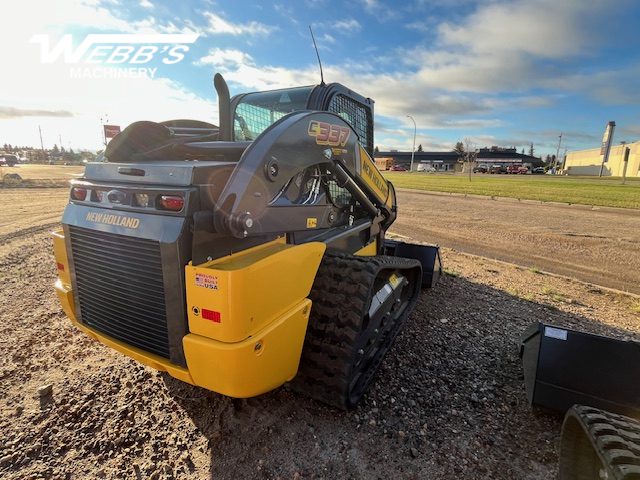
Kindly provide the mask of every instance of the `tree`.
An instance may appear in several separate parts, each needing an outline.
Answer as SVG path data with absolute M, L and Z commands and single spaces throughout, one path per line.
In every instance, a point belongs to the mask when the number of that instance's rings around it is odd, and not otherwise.
M 54 154 L 58 154 L 60 151 L 58 146 L 56 145 L 58 144 L 54 144 L 54 146 L 52 150 L 53 155 Z
M 469 138 L 465 138 L 463 146 L 464 150 L 464 160 L 466 164 L 464 168 L 467 168 L 469 177 L 469 181 L 471 181 L 472 175 L 471 177 L 472 168 L 471 166 L 472 162 L 475 162 L 478 152 L 478 150 L 474 148 L 472 149 L 475 145 Z M 456 149 L 458 146 L 456 144 Z
M 525 154 L 525 150 L 526 149 L 522 148 L 521 153 L 523 156 Z
M 421 144 L 420 143 L 417 149 L 417 152 L 423 152 L 423 148 Z
M 534 155 L 534 147 L 533 142 L 530 143 L 529 152 L 529 156 L 533 157 Z
M 461 157 L 465 155 L 465 146 L 463 142 L 459 141 L 458 141 L 453 151 L 454 152 L 458 154 Z
M 375 146 L 374 150 L 374 154 L 375 154 L 379 153 L 379 149 L 378 146 Z

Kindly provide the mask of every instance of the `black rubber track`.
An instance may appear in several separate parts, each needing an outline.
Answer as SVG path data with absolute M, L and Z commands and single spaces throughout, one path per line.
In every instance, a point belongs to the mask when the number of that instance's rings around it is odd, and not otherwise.
M 327 251 L 319 268 L 309 299 L 313 302 L 298 373 L 290 385 L 296 391 L 317 400 L 345 410 L 352 408 L 360 401 L 390 347 L 406 321 L 419 296 L 421 281 L 421 265 L 417 260 L 386 256 L 363 257 Z M 379 310 L 387 315 L 378 314 L 369 319 L 369 311 L 373 296 L 394 272 L 408 280 L 394 300 Z
M 629 417 L 586 406 L 575 405 L 567 413 L 563 422 L 558 480 L 599 480 L 603 478 L 611 480 L 640 480 L 640 422 Z

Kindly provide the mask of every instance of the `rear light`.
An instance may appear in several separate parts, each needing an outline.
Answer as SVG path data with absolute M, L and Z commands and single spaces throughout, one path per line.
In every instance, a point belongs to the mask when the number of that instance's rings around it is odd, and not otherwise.
M 61 271 L 64 271 L 65 269 L 63 264 L 58 262 L 57 263 L 57 269 Z
M 159 197 L 159 202 L 162 208 L 173 211 L 179 211 L 183 209 L 184 203 L 184 198 L 180 196 L 168 195 L 163 195 Z
M 144 207 L 144 208 L 148 207 L 149 201 L 149 196 L 148 194 L 136 193 L 138 194 L 134 194 L 134 199 L 136 207 L 137 206 Z
M 73 187 L 71 190 L 71 197 L 76 200 L 84 201 L 86 199 L 87 193 L 87 189 L 83 188 Z

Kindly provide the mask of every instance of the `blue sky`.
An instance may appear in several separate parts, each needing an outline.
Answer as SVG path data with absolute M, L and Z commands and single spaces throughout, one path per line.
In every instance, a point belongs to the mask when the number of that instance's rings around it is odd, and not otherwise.
M 607 121 L 617 122 L 614 143 L 640 141 L 640 3 L 636 0 L 520 0 L 500 1 L 444 0 L 395 2 L 379 0 L 239 2 L 206 0 L 189 1 L 161 0 L 27 0 L 1 3 L 3 68 L 0 77 L 0 144 L 40 146 L 40 130 L 45 148 L 61 144 L 66 148 L 101 149 L 101 123 L 125 126 L 136 120 L 200 119 L 217 123 L 217 100 L 211 81 L 215 71 L 224 74 L 232 93 L 318 83 L 320 75 L 308 27 L 313 27 L 323 65 L 325 82 L 337 81 L 376 101 L 375 144 L 381 149 L 411 150 L 413 140 L 413 117 L 417 126 L 416 144 L 426 151 L 452 150 L 456 142 L 468 140 L 476 147 L 513 146 L 527 151 L 533 142 L 536 155 L 555 154 L 562 133 L 561 152 L 599 148 Z M 159 54 L 147 63 L 120 62 L 120 68 L 155 68 L 154 73 L 136 78 L 103 78 L 106 62 L 87 63 L 88 53 L 75 63 L 65 63 L 62 54 L 51 63 L 43 62 L 40 43 L 31 41 L 36 34 L 49 38 L 49 50 L 70 33 L 75 50 L 89 34 L 190 34 L 198 36 L 178 62 L 163 65 Z M 85 78 L 71 78 L 72 68 L 89 72 Z M 114 47 L 103 45 L 103 53 Z

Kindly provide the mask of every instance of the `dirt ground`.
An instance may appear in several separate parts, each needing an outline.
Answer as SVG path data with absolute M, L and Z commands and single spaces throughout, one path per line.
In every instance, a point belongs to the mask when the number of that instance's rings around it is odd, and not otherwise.
M 59 165 L 54 166 L 37 164 L 19 164 L 12 167 L 8 167 L 6 166 L 0 167 L 0 176 L 9 173 L 17 173 L 24 179 L 67 179 L 79 176 L 84 173 L 84 166 L 72 165 L 67 166 Z
M 524 266 L 567 276 L 603 286 L 640 294 L 640 211 L 636 210 L 524 201 L 514 199 L 427 193 L 402 189 L 398 194 L 398 202 L 401 207 L 398 219 L 391 229 L 395 232 L 464 252 L 514 263 Z
M 63 314 L 52 289 L 55 275 L 50 233 L 58 227 L 68 194 L 65 188 L 0 188 L 0 257 L 0 443 L 0 477 L 9 479 L 62 478 L 323 479 L 407 479 L 440 478 L 550 479 L 555 475 L 561 417 L 534 409 L 527 402 L 518 351 L 521 332 L 535 321 L 640 341 L 640 299 L 580 281 L 595 279 L 597 284 L 633 290 L 638 284 L 640 217 L 621 212 L 400 192 L 401 212 L 392 232 L 419 241 L 441 244 L 446 273 L 434 289 L 424 291 L 403 333 L 399 336 L 362 403 L 352 412 L 340 412 L 282 388 L 254 399 L 235 400 L 182 383 L 121 356 L 78 332 Z M 563 273 L 569 277 L 550 275 L 543 271 Z M 511 260 L 525 267 L 495 259 Z

